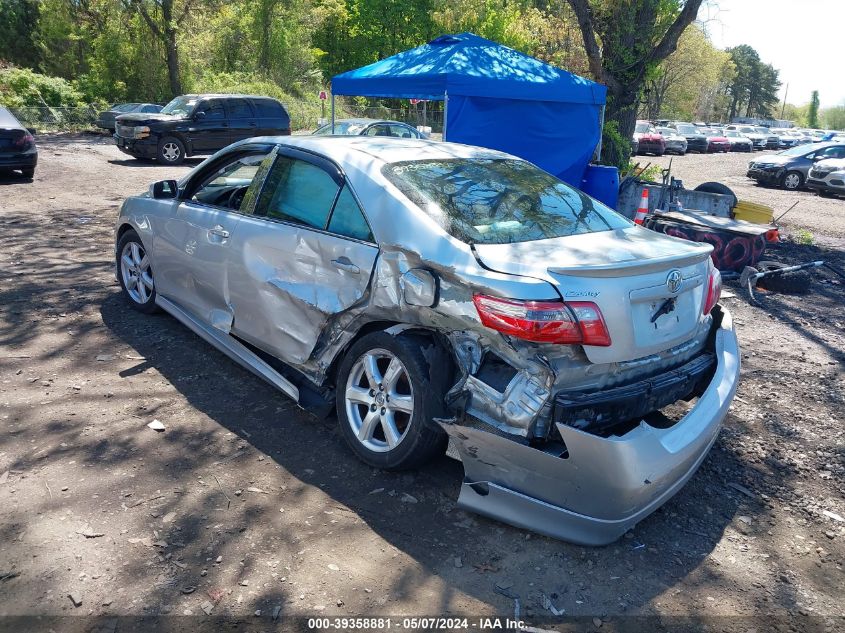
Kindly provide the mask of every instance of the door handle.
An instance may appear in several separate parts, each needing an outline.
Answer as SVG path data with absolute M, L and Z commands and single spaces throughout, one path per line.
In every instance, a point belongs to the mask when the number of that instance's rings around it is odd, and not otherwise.
M 257 123 L 253 122 L 250 122 L 249 125 L 251 127 L 257 127 Z
M 230 237 L 230 231 L 225 230 L 222 226 L 218 225 L 208 230 L 209 234 L 215 235 L 225 239 Z
M 337 268 L 354 274 L 360 274 L 360 268 L 356 265 L 351 262 L 347 257 L 343 256 L 337 259 L 332 260 L 332 264 Z

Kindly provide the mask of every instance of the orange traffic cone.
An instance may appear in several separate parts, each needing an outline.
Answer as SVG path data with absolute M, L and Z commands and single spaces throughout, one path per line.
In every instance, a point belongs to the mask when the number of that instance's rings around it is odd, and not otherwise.
M 648 189 L 644 188 L 642 192 L 641 201 L 633 222 L 639 225 L 642 225 L 648 212 Z

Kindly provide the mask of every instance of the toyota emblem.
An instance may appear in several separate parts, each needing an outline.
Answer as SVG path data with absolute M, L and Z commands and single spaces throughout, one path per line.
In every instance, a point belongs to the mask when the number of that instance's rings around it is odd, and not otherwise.
M 679 291 L 683 281 L 682 274 L 680 270 L 675 269 L 670 272 L 667 277 L 666 281 L 666 285 L 669 292 L 674 294 Z

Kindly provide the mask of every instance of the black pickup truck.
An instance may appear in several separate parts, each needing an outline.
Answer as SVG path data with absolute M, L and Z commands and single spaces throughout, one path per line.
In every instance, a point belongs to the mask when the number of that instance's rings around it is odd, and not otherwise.
M 114 138 L 120 150 L 137 158 L 155 159 L 162 163 L 173 165 L 180 164 L 186 156 L 212 153 L 242 139 L 258 136 L 290 134 L 290 118 L 284 106 L 278 101 L 269 97 L 228 94 L 203 94 L 177 96 L 157 114 L 134 113 L 117 116 Z

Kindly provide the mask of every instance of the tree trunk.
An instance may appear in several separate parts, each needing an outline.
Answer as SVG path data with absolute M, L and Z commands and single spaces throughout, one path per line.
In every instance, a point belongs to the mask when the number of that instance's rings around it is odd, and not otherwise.
M 166 51 L 169 85 L 173 97 L 181 95 L 183 92 L 182 88 L 179 64 L 179 57 L 176 39 L 176 30 L 167 28 L 167 32 Z
M 161 5 L 163 20 L 164 42 L 166 49 L 166 60 L 168 71 L 169 86 L 173 97 L 178 96 L 182 94 L 182 89 L 179 64 L 179 55 L 177 45 L 177 30 L 175 27 L 175 19 L 173 13 L 173 0 L 163 0 Z

